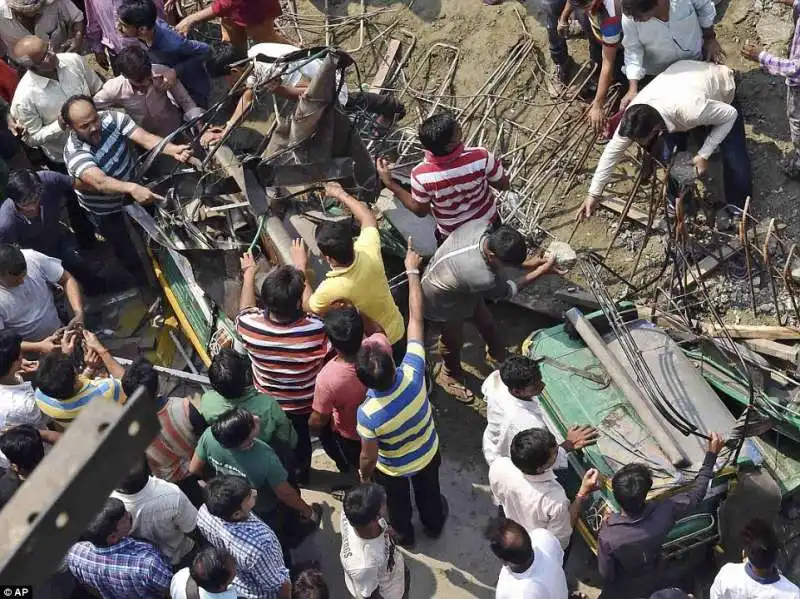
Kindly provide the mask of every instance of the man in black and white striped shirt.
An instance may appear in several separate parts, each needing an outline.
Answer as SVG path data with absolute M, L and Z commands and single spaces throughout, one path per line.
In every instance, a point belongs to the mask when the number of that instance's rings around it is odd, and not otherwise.
M 131 181 L 134 176 L 136 156 L 129 144 L 129 140 L 147 150 L 156 147 L 163 139 L 137 126 L 128 116 L 120 112 L 98 112 L 92 99 L 87 96 L 73 96 L 62 106 L 61 119 L 69 134 L 64 151 L 64 157 L 69 175 L 73 178 L 79 203 L 89 214 L 101 233 L 111 245 L 120 262 L 132 273 L 137 274 L 141 271 L 140 261 L 129 240 L 124 220 L 123 206 L 128 196 L 141 205 L 153 204 L 155 196 L 148 188 Z M 191 156 L 191 147 L 166 144 L 163 153 L 185 163 Z

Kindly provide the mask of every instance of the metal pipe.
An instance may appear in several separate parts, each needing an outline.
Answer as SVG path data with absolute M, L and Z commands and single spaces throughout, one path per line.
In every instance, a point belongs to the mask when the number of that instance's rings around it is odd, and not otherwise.
M 208 387 L 210 386 L 210 381 L 208 377 L 204 375 L 191 372 L 187 372 L 171 368 L 163 367 L 164 366 L 154 365 L 153 368 L 158 372 L 167 376 Z M 121 365 L 123 366 L 127 366 L 133 363 L 133 360 L 114 356 L 113 359 Z
M 661 424 L 654 407 L 644 397 L 625 367 L 609 349 L 598 332 L 577 307 L 566 312 L 566 317 L 620 390 L 631 405 L 642 422 L 647 428 L 673 465 L 680 467 L 687 465 L 688 460 L 686 455 L 678 445 L 673 437 Z

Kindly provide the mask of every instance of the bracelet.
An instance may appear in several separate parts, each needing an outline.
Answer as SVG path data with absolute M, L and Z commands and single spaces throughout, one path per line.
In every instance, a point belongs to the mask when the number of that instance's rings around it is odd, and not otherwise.
M 414 274 L 415 275 L 419 275 L 420 273 L 421 272 L 417 269 L 411 269 L 405 271 L 405 274 L 410 275 Z

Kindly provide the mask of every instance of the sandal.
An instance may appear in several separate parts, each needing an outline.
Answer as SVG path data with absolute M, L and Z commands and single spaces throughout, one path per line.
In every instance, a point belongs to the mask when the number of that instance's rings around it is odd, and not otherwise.
M 438 385 L 449 395 L 461 403 L 467 405 L 472 404 L 475 399 L 474 393 L 467 387 L 464 373 L 459 377 L 454 377 L 446 373 L 442 367 L 437 378 Z

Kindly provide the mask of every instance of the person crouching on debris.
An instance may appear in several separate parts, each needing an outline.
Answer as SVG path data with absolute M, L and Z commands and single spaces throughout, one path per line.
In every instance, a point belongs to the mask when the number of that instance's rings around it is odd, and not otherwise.
M 615 167 L 623 158 L 632 142 L 636 142 L 658 160 L 668 162 L 675 151 L 686 150 L 688 132 L 699 127 L 710 127 L 709 132 L 693 160 L 697 176 L 703 176 L 707 171 L 711 155 L 719 148 L 723 165 L 725 199 L 731 212 L 743 206 L 752 189 L 750 162 L 747 152 L 743 116 L 735 106 L 735 86 L 733 70 L 723 65 L 696 61 L 680 61 L 670 66 L 637 95 L 626 110 L 612 139 L 606 146 L 596 168 L 587 197 L 576 214 L 576 221 L 590 217 L 601 200 L 602 191 L 613 175 Z
M 787 88 L 787 95 L 786 104 L 790 135 L 793 146 L 792 150 L 784 156 L 782 165 L 787 176 L 796 180 L 800 180 L 800 19 L 797 18 L 800 13 L 800 4 L 794 0 L 776 0 L 782 4 L 792 7 L 795 24 L 794 34 L 788 58 L 781 58 L 764 50 L 752 42 L 746 41 L 742 48 L 741 53 L 744 58 L 759 63 L 763 70 L 772 75 L 785 77 L 785 84 Z
M 713 477 L 713 471 L 717 456 L 724 446 L 724 440 L 716 433 L 712 432 L 709 439 L 707 453 L 698 473 L 687 492 L 652 501 L 646 501 L 653 484 L 652 474 L 649 468 L 643 464 L 627 464 L 617 471 L 612 480 L 612 488 L 615 500 L 621 509 L 621 513 L 612 513 L 604 521 L 599 530 L 598 568 L 603 581 L 602 599 L 632 599 L 646 596 L 655 591 L 680 581 L 681 573 L 672 568 L 662 567 L 661 557 L 663 544 L 676 521 L 695 507 L 705 496 L 709 483 Z
M 436 222 L 436 237 L 440 246 L 449 235 L 466 223 L 476 221 L 500 225 L 494 190 L 503 191 L 509 189 L 509 181 L 501 162 L 485 148 L 464 146 L 462 128 L 451 112 L 441 112 L 428 118 L 420 125 L 418 133 L 420 142 L 426 150 L 424 161 L 412 170 L 410 192 L 393 179 L 391 173 L 393 166 L 381 157 L 377 162 L 377 170 L 385 187 L 392 192 L 407 209 L 421 217 L 431 214 Z
M 139 255 L 131 242 L 123 211 L 128 196 L 141 205 L 150 205 L 158 198 L 150 189 L 134 182 L 136 157 L 128 144 L 129 140 L 148 151 L 162 143 L 162 138 L 152 134 L 137 126 L 130 117 L 120 112 L 98 112 L 91 97 L 78 95 L 67 99 L 61 110 L 61 121 L 69 133 L 64 155 L 69 175 L 73 178 L 79 203 L 87 211 L 123 266 L 142 281 L 147 281 Z M 184 163 L 192 157 L 190 146 L 167 143 L 162 152 Z
M 544 429 L 548 428 L 538 397 L 544 390 L 545 386 L 539 365 L 536 361 L 526 356 L 512 355 L 505 360 L 500 368 L 487 377 L 482 386 L 482 392 L 487 403 L 487 424 L 483 438 L 483 451 L 486 462 L 490 467 L 497 458 L 509 457 L 512 441 L 517 433 L 534 428 Z M 567 430 L 565 442 L 560 443 L 554 469 L 567 469 L 567 453 L 581 449 L 597 442 L 598 432 L 594 427 L 586 425 L 573 427 Z
M 259 94 L 268 93 L 291 100 L 298 100 L 306 91 L 310 83 L 322 68 L 323 59 L 318 58 L 311 61 L 299 60 L 295 63 L 289 63 L 286 74 L 281 76 L 274 64 L 253 59 L 252 64 L 253 68 L 246 81 L 246 87 L 233 112 L 224 127 L 212 127 L 203 135 L 203 145 L 215 145 L 233 129 L 238 126 L 256 101 Z M 393 96 L 362 91 L 350 92 L 346 83 L 342 83 L 338 97 L 338 104 L 347 112 L 362 110 L 380 117 L 384 122 L 397 122 L 403 119 L 406 113 L 405 107 Z M 225 77 L 232 86 L 243 73 L 247 65 L 248 54 L 245 50 L 234 45 L 223 43 L 215 46 L 211 59 L 207 62 L 206 67 L 211 77 Z M 281 45 L 285 55 L 301 49 L 290 45 Z M 258 54 L 259 45 L 250 49 L 250 58 Z
M 505 347 L 498 333 L 494 319 L 486 304 L 486 300 L 510 298 L 545 274 L 565 274 L 556 268 L 554 258 L 527 257 L 527 248 L 524 236 L 507 224 L 495 228 L 477 219 L 460 227 L 441 245 L 432 258 L 422 278 L 422 286 L 425 299 L 425 319 L 437 325 L 440 331 L 439 350 L 445 364 L 438 380 L 446 391 L 460 401 L 468 403 L 475 399 L 465 384 L 465 375 L 461 365 L 464 323 L 471 318 L 488 347 L 489 354 L 494 360 L 501 361 L 506 357 Z M 507 266 L 525 269 L 525 274 L 515 280 L 507 279 L 503 272 Z

